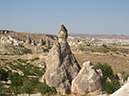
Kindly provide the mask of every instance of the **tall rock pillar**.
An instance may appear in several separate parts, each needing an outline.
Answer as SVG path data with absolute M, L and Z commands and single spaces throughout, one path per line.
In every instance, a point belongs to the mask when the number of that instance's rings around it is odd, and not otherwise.
M 63 95 L 69 93 L 70 93 L 71 85 L 72 80 L 76 77 L 80 69 L 81 69 L 77 61 L 72 53 L 70 49 L 70 47 L 67 42 L 67 39 L 68 35 L 67 30 L 64 25 L 61 25 L 61 28 L 58 34 L 57 33 L 58 38 L 58 42 L 54 45 L 53 46 L 51 50 L 50 50 L 48 55 L 46 59 L 46 65 L 47 67 L 45 75 L 45 79 L 47 84 L 52 87 L 52 86 L 56 87 L 58 93 L 63 94 Z

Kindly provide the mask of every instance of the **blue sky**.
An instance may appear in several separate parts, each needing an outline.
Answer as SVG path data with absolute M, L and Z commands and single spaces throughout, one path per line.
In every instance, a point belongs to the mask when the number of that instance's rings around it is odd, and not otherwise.
M 96 34 L 114 34 L 121 35 L 121 34 L 125 35 L 129 35 L 129 0 L 0 0 L 0 29 L 4 29 L 13 30 L 19 32 L 42 33 L 51 34 L 56 34 L 59 32 L 61 23 L 62 24 L 64 24 L 70 33 L 75 33 Z

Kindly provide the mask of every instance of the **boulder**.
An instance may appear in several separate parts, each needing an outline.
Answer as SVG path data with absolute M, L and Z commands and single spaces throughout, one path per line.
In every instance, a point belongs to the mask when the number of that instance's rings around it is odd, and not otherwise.
M 80 94 L 83 95 L 87 92 L 95 91 L 99 89 L 100 89 L 104 82 L 103 76 L 102 78 L 100 74 L 99 76 L 99 74 L 94 67 L 90 61 L 86 61 L 88 62 L 83 63 L 82 69 L 80 71 L 77 76 L 72 82 L 72 84 L 71 89 L 72 93 L 76 94 Z
M 121 73 L 118 73 L 116 76 L 117 80 L 121 83 L 119 84 L 123 84 L 124 83 L 123 76 Z
M 47 70 L 46 68 L 45 79 L 47 84 L 52 87 L 52 86 L 56 87 L 56 89 L 59 94 L 63 94 L 64 95 L 70 93 L 71 85 L 72 80 L 76 77 L 80 69 L 80 67 L 77 61 L 72 53 L 70 49 L 70 47 L 67 42 L 67 34 L 66 30 L 63 29 L 60 31 L 64 31 L 60 33 L 59 31 L 58 35 L 59 41 L 54 45 L 53 46 L 49 52 L 49 53 L 46 59 L 46 66 Z

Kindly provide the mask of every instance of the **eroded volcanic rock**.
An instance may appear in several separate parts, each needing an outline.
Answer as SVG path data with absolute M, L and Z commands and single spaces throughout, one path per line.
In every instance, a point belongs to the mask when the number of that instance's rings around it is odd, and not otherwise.
M 61 25 L 61 29 L 57 36 L 59 37 L 58 42 L 54 45 L 53 46 L 51 50 L 50 50 L 48 55 L 46 59 L 46 65 L 47 67 L 45 75 L 45 79 L 47 84 L 52 87 L 52 86 L 56 87 L 58 93 L 63 94 L 63 95 L 69 93 L 70 93 L 71 89 L 71 84 L 72 80 L 76 77 L 81 68 L 80 67 L 77 61 L 72 53 L 70 49 L 70 47 L 67 42 L 67 38 L 68 34 L 67 33 L 67 29 L 63 26 L 65 25 Z
M 76 78 L 72 81 L 72 85 L 71 89 L 72 93 L 84 95 L 86 91 L 88 92 L 92 92 L 97 90 L 101 88 L 101 87 L 104 83 L 105 82 L 103 78 L 103 76 L 99 75 L 99 74 L 94 67 L 90 61 L 86 61 L 88 62 L 83 63 L 82 69 L 81 69 Z

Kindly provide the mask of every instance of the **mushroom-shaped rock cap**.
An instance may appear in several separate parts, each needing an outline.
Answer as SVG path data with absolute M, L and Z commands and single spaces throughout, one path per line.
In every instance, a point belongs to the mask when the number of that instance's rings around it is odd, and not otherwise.
M 68 35 L 67 30 L 64 25 L 59 26 L 61 27 L 61 28 L 58 34 L 57 33 L 58 38 L 62 38 L 67 39 Z

